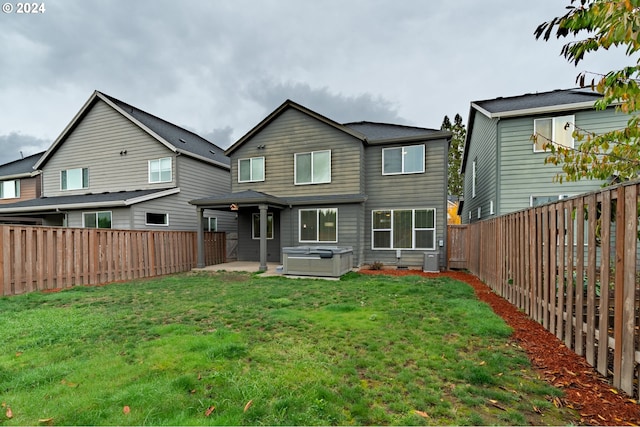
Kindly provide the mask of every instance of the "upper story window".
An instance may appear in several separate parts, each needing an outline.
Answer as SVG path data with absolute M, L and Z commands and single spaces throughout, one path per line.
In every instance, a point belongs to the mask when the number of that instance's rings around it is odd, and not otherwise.
M 472 198 L 476 198 L 476 191 L 477 173 L 476 168 L 477 170 L 477 159 L 474 159 L 472 163 Z
M 83 213 L 83 227 L 88 228 L 103 228 L 110 229 L 112 226 L 112 213 L 109 211 L 105 211 L 101 212 L 87 212 Z
M 265 157 L 254 157 L 256 158 L 240 159 L 238 161 L 238 182 L 248 182 L 265 181 Z
M 89 173 L 88 168 L 77 168 L 73 169 L 61 170 L 61 190 L 68 190 L 85 189 L 89 187 Z
M 390 148 L 386 148 L 382 150 L 383 175 L 404 174 L 423 173 L 425 170 L 425 156 L 424 145 L 409 146 Z
M 20 180 L 11 180 L 9 181 L 4 181 L 0 183 L 0 199 L 20 198 Z
M 534 134 L 536 137 L 533 149 L 536 152 L 545 152 L 544 145 L 551 143 L 569 148 L 574 148 L 574 140 L 573 135 L 575 119 L 575 115 L 562 116 L 538 119 L 534 119 Z
M 149 160 L 148 164 L 149 176 L 149 183 L 172 182 L 172 161 L 171 157 L 167 157 L 154 160 Z
M 312 184 L 327 183 L 331 182 L 331 151 L 328 150 L 303 153 L 295 153 L 295 184 Z

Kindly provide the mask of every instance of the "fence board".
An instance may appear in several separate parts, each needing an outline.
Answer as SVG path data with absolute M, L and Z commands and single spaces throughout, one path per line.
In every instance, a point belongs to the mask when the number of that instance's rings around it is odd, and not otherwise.
M 638 381 L 640 373 L 640 282 L 638 275 L 640 245 L 638 237 L 638 195 L 640 184 L 638 180 L 584 195 L 561 200 L 555 203 L 469 224 L 462 239 L 468 255 L 467 268 L 499 294 L 540 323 L 601 373 L 610 377 L 614 386 L 638 399 Z
M 25 227 L 0 225 L 0 293 L 5 296 L 40 290 L 69 287 L 83 284 L 87 285 L 154 276 L 174 272 L 188 271 L 197 265 L 197 232 L 109 230 L 37 227 Z M 226 261 L 226 233 L 205 232 L 205 258 L 210 265 Z

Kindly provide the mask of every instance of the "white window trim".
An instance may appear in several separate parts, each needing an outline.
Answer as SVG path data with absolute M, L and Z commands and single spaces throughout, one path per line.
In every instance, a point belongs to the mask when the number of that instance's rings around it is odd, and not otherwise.
M 151 212 L 147 211 L 146 213 L 145 211 L 145 225 L 147 226 L 151 226 L 168 227 L 169 225 L 169 213 L 164 212 L 166 213 Z M 163 224 L 149 223 L 148 224 L 147 217 L 148 214 L 163 215 L 164 215 L 166 219 L 166 223 Z
M 556 130 L 558 125 L 564 127 L 566 123 L 570 123 L 570 130 L 571 134 L 575 128 L 575 115 L 565 115 L 561 116 L 542 117 L 534 120 L 534 135 L 537 135 L 537 129 L 536 122 L 544 120 L 551 120 L 551 127 L 552 131 L 551 140 L 552 143 L 557 144 Z M 550 150 L 538 149 L 536 147 L 536 141 L 534 141 L 533 146 L 533 153 L 546 153 Z M 575 140 L 572 135 L 571 140 L 571 145 L 566 147 L 571 149 L 575 147 Z
M 481 219 L 482 209 L 482 207 L 478 207 L 477 210 L 477 219 Z
M 331 150 L 319 150 L 315 151 L 294 153 L 294 185 L 310 185 L 331 183 L 332 175 L 332 155 Z M 315 153 L 324 153 L 329 152 L 329 172 L 327 181 L 314 181 L 313 160 Z M 311 154 L 311 182 L 297 182 L 297 159 L 298 155 L 303 155 L 306 154 Z
M 254 219 L 257 215 L 259 217 L 260 213 L 253 213 L 251 218 L 252 230 L 252 240 L 260 240 L 260 238 L 256 236 L 256 231 L 254 225 Z M 274 238 L 275 231 L 274 226 L 275 226 L 273 213 L 272 213 L 267 212 L 267 217 L 271 217 L 272 225 L 272 231 L 271 236 L 270 238 L 267 231 L 267 235 L 266 239 L 269 240 L 273 240 Z
M 112 211 L 85 211 L 87 212 L 82 212 L 82 228 L 87 228 L 85 224 L 85 215 L 88 214 L 92 214 L 96 215 L 96 225 L 95 229 L 113 229 L 113 216 Z M 109 213 L 111 220 L 111 227 L 109 228 L 101 228 L 97 226 L 98 224 L 98 220 L 97 215 L 101 213 Z
M 19 199 L 20 197 L 20 182 L 19 178 L 14 180 L 0 181 L 0 186 L 3 188 L 0 188 L 0 192 L 2 195 L 0 199 L 4 200 L 13 199 Z M 14 192 L 15 196 L 9 197 L 4 196 L 4 184 L 7 183 L 13 183 Z
M 424 144 L 417 144 L 415 145 L 411 145 L 399 147 L 388 147 L 382 149 L 382 176 L 399 175 L 405 175 L 425 173 L 425 162 L 426 150 Z M 405 156 L 406 154 L 405 149 L 409 147 L 415 147 L 417 146 L 422 147 L 422 155 L 421 170 L 417 171 L 405 172 Z M 386 173 L 384 170 L 384 166 L 385 152 L 392 149 L 402 149 L 401 166 L 401 172 L 394 172 Z
M 437 230 L 437 208 L 425 208 L 405 209 L 399 208 L 401 209 L 373 209 L 371 212 L 371 249 L 375 251 L 380 250 L 380 251 L 397 250 L 397 249 L 404 250 L 436 250 Z M 394 236 L 393 225 L 393 216 L 395 211 L 412 211 L 412 234 L 413 232 L 412 241 L 414 246 L 411 248 L 397 248 L 393 247 Z M 415 228 L 414 224 L 415 220 L 415 211 L 424 211 L 429 210 L 433 211 L 434 219 L 434 228 Z M 428 230 L 433 230 L 433 246 L 430 248 L 419 248 L 415 247 L 415 232 L 417 231 Z M 392 215 L 391 220 L 391 228 L 386 228 L 374 229 L 373 226 L 375 212 L 379 212 L 381 211 L 390 211 Z M 374 248 L 374 235 L 375 231 L 390 231 L 390 238 L 391 248 Z
M 264 156 L 260 157 L 244 158 L 238 160 L 237 164 L 238 168 L 237 173 L 238 183 L 255 182 L 264 182 L 266 177 L 266 164 L 265 157 Z M 240 166 L 240 162 L 244 160 L 250 160 L 250 180 L 241 180 Z M 256 159 L 262 159 L 262 179 L 253 179 L 253 161 Z
M 489 215 L 493 215 L 495 214 L 494 209 L 494 203 L 492 199 L 490 202 L 489 211 Z
M 320 208 L 300 209 L 298 213 L 298 243 L 337 243 L 339 239 L 339 230 L 338 225 L 339 215 L 338 208 L 334 207 L 323 207 L 325 208 Z M 336 220 L 335 226 L 336 232 L 336 239 L 332 241 L 326 240 L 302 240 L 301 224 L 302 222 L 301 217 L 303 211 L 316 211 L 316 219 L 317 221 L 316 226 L 317 234 L 316 236 L 318 239 L 320 230 L 319 223 L 320 217 L 318 212 L 322 210 L 335 210 Z
M 173 182 L 173 161 L 172 157 L 162 157 L 164 158 L 153 159 L 148 161 L 148 182 L 151 184 Z M 151 162 L 159 162 L 159 166 L 161 165 L 161 161 L 169 158 L 170 164 L 170 179 L 166 180 L 161 180 L 162 174 L 162 169 L 159 170 L 159 175 L 160 179 L 154 182 L 151 177 Z
M 89 169 L 88 167 L 81 167 L 77 168 L 70 168 L 64 169 L 60 171 L 60 191 L 70 191 L 88 189 L 90 184 L 89 183 L 90 180 Z M 62 176 L 63 172 L 68 174 L 68 171 L 81 170 L 82 180 L 84 181 L 84 172 L 85 168 L 87 171 L 87 179 L 86 186 L 82 185 L 82 186 L 77 188 L 63 188 L 63 181 Z M 68 175 L 67 177 L 67 187 L 68 187 Z
M 477 173 L 476 168 L 477 170 L 477 159 L 472 160 L 472 198 L 476 198 L 476 187 Z

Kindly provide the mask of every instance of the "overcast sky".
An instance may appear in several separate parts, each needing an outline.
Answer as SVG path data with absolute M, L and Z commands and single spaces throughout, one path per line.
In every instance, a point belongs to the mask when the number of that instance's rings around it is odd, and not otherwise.
M 225 149 L 288 98 L 338 122 L 373 121 L 439 128 L 445 115 L 461 114 L 466 124 L 470 101 L 574 87 L 577 73 L 584 71 L 603 73 L 631 62 L 620 52 L 597 52 L 576 68 L 559 55 L 563 41 L 537 42 L 532 34 L 538 24 L 564 13 L 569 0 L 124 0 L 44 0 L 44 14 L 17 14 L 17 1 L 3 0 L 3 9 L 13 6 L 11 13 L 0 13 L 0 164 L 48 148 L 96 89 L 206 137 Z

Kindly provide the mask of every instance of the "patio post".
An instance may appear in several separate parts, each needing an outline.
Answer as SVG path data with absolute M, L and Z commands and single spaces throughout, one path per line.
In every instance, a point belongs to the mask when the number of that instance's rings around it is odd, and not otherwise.
M 267 208 L 268 208 L 266 204 L 259 204 L 260 218 L 260 262 L 259 271 L 267 271 Z
M 202 207 L 197 207 L 197 264 L 197 268 L 205 268 L 205 255 L 204 238 L 204 234 L 203 213 L 204 211 Z

